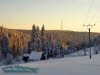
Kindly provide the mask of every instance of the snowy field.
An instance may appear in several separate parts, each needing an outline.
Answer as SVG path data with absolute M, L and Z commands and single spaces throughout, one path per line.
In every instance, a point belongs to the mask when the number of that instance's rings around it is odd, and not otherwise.
M 79 56 L 75 57 L 71 56 L 73 57 L 69 56 L 61 59 L 52 59 L 43 61 L 31 62 L 23 64 L 18 64 L 22 66 L 23 66 L 39 68 L 39 69 L 38 73 L 4 73 L 1 69 L 1 68 L 5 66 L 1 66 L 0 68 L 0 75 L 100 75 L 100 54 L 96 55 L 93 55 L 92 60 L 89 59 L 89 56 Z

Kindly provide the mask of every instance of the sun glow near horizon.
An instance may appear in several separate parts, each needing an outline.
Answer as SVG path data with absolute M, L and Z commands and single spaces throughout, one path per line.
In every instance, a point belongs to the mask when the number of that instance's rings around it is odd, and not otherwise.
M 96 23 L 96 26 L 92 28 L 92 31 L 95 32 L 100 32 L 100 27 L 99 23 L 100 15 L 100 10 L 98 10 L 100 6 L 100 1 L 96 0 L 95 0 L 90 12 L 89 13 L 87 16 L 88 10 L 88 8 L 91 1 L 89 0 L 42 0 L 44 1 L 38 0 L 11 0 L 7 1 L 3 0 L 0 0 L 0 7 L 1 11 L 0 16 L 0 25 L 5 25 L 3 26 L 12 29 L 23 29 L 28 30 L 32 29 L 32 25 L 35 24 L 35 25 L 40 27 L 41 28 L 43 24 L 45 25 L 45 29 L 48 30 L 60 30 L 61 28 L 61 18 L 62 20 L 63 30 L 81 31 L 88 31 L 86 27 L 83 27 L 83 24 L 87 24 L 91 23 L 92 24 Z M 85 17 L 89 16 L 88 17 L 88 18 Z

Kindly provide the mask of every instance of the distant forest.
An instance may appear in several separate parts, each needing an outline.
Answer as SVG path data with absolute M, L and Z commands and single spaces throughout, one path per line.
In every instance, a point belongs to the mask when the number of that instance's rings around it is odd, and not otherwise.
M 59 30 L 45 30 L 46 33 L 52 33 L 54 39 L 56 39 L 56 37 L 59 33 L 61 35 L 61 39 L 64 44 L 67 44 L 68 41 L 76 41 L 80 43 L 82 43 L 84 41 L 84 42 L 88 42 L 88 32 L 80 32 L 74 31 L 62 30 L 63 31 Z M 100 33 L 91 32 L 91 40 L 92 40 L 97 37 L 100 36 Z M 31 30 L 26 30 L 14 29 L 17 31 L 24 33 L 31 34 Z M 84 37 L 84 40 L 83 39 Z

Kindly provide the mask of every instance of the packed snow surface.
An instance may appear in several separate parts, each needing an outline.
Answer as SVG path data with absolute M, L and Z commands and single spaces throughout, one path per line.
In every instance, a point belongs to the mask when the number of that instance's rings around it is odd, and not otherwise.
M 0 75 L 100 75 L 100 54 L 96 55 L 93 55 L 91 60 L 90 61 L 89 56 L 80 56 L 74 55 L 66 56 L 65 58 L 59 59 L 51 59 L 43 61 L 31 62 L 26 63 L 22 64 L 18 64 L 21 66 L 30 67 L 39 68 L 38 73 L 4 73 L 1 69 L 1 68 L 5 66 L 1 66 L 0 68 Z

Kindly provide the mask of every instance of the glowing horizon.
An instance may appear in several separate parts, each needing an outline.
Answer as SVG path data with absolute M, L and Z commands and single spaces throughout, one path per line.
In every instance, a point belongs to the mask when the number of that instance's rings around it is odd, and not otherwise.
M 93 6 L 92 6 L 90 11 L 88 15 L 88 10 L 88 9 L 91 3 L 91 0 L 11 0 L 7 1 L 3 0 L 0 0 L 0 13 L 0 25 L 5 25 L 3 26 L 12 29 L 25 29 L 29 30 L 31 29 L 33 24 L 34 24 L 40 27 L 41 28 L 43 24 L 45 25 L 45 29 L 48 30 L 60 30 L 61 28 L 61 20 L 62 18 L 63 30 L 80 31 L 88 31 L 86 27 L 83 27 L 83 24 L 92 24 L 96 23 L 96 26 L 92 28 L 92 31 L 95 32 L 100 32 L 99 25 L 100 13 L 99 15 L 100 10 L 98 10 L 100 6 L 100 1 L 96 0 L 93 2 Z M 88 16 L 88 20 L 86 17 Z

